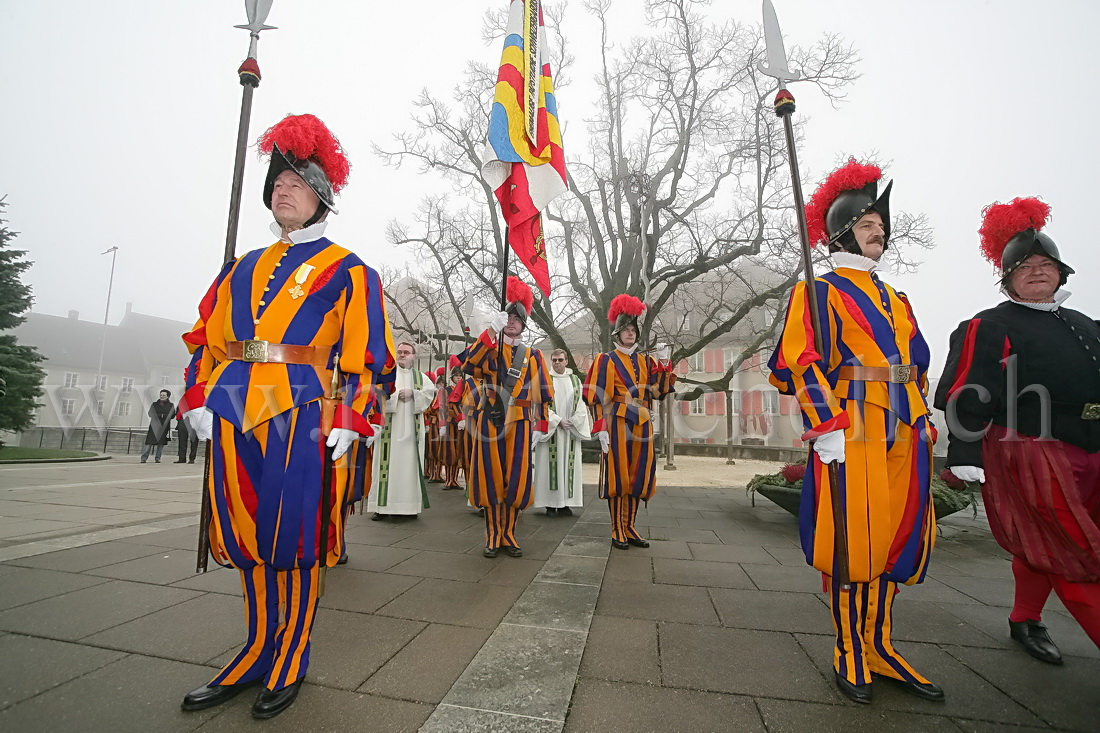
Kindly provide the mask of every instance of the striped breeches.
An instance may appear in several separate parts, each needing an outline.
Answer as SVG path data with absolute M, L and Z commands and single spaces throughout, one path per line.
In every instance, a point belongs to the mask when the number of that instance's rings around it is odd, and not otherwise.
M 602 459 L 606 465 L 599 491 L 601 498 L 629 495 L 647 500 L 653 496 L 656 483 L 656 464 L 653 437 L 653 424 L 650 420 L 641 424 L 632 425 L 623 418 L 608 419 L 609 449 Z
M 629 496 L 609 497 L 608 502 L 612 525 L 612 539 L 621 542 L 625 542 L 629 539 L 643 539 L 635 529 L 634 524 L 636 516 L 641 500 L 633 496 Z
M 834 651 L 834 667 L 836 672 L 855 685 L 870 684 L 871 672 L 910 682 L 926 684 L 930 681 L 921 675 L 893 648 L 891 639 L 893 602 L 897 591 L 897 583 L 876 577 L 869 582 L 853 582 L 847 590 L 841 589 L 839 582 L 829 577 L 833 624 L 836 632 L 836 645 Z
M 519 547 L 515 534 L 515 530 L 520 510 L 512 506 L 503 504 L 485 506 L 486 536 L 486 547 L 494 549 L 504 546 Z
M 309 662 L 311 632 L 316 613 L 319 567 L 285 570 L 277 570 L 268 565 L 261 564 L 240 572 L 243 586 L 248 637 L 244 647 L 214 678 L 210 685 L 226 685 L 243 684 L 263 677 L 266 689 L 279 690 L 303 677 Z

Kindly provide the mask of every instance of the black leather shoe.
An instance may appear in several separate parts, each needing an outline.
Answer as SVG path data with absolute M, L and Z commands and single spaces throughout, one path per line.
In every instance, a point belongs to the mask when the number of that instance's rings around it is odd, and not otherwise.
M 562 515 L 568 516 L 572 516 L 573 513 L 570 507 L 562 507 L 557 510 L 558 517 Z
M 279 690 L 274 691 L 262 689 L 253 704 L 251 713 L 253 718 L 260 719 L 266 719 L 271 718 L 279 714 L 289 707 L 297 697 L 302 681 L 301 679 Z
M 556 515 L 558 510 L 554 508 L 548 507 L 545 509 L 546 516 L 554 516 Z
M 1056 665 L 1063 665 L 1063 659 L 1059 649 L 1051 639 L 1045 625 L 1041 621 L 1029 620 L 1014 622 L 1009 619 L 1010 637 L 1020 643 L 1028 654 L 1044 662 Z
M 487 546 L 483 551 L 483 555 L 488 558 L 494 558 L 498 556 L 498 548 L 491 548 Z
M 178 460 L 173 463 L 180 464 L 186 463 L 186 461 L 182 460 Z
M 523 552 L 521 548 L 509 546 L 504 548 L 505 552 L 512 557 L 523 557 Z
M 219 705 L 231 699 L 247 688 L 255 684 L 258 680 L 251 682 L 234 685 L 207 685 L 196 689 L 186 694 L 180 708 L 185 711 L 196 711 Z
M 650 547 L 650 542 L 646 540 L 642 539 L 634 538 L 628 538 L 627 542 L 631 545 L 642 548 L 646 548 Z
M 187 462 L 190 464 L 194 464 L 195 462 L 195 460 L 193 459 L 191 459 Z
M 870 704 L 872 700 L 872 688 L 871 684 L 857 685 L 850 682 L 840 674 L 834 672 L 836 685 L 841 692 L 852 701 L 863 704 Z
M 349 556 L 345 551 L 337 561 L 336 565 L 343 565 L 348 563 L 349 559 Z
M 628 542 L 624 542 L 613 539 L 612 538 L 611 543 L 613 548 L 623 550 L 629 549 L 630 546 Z
M 372 521 L 380 521 L 384 519 L 387 516 L 377 512 L 372 515 L 371 520 Z
M 872 679 L 887 680 L 902 691 L 913 696 L 932 701 L 943 701 L 945 697 L 942 688 L 932 683 L 925 684 L 897 679 L 876 673 L 872 673 Z

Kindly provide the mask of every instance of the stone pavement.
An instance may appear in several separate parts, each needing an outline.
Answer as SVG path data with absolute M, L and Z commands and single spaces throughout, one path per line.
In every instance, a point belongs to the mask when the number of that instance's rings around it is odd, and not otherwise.
M 879 684 L 872 706 L 854 706 L 839 695 L 831 681 L 831 627 L 818 576 L 803 563 L 794 518 L 759 496 L 755 508 L 721 459 L 705 465 L 703 474 L 726 478 L 690 485 L 700 471 L 660 472 L 658 496 L 639 514 L 639 526 L 654 542 L 649 550 L 609 551 L 606 506 L 590 500 L 582 516 L 551 519 L 531 510 L 519 524 L 525 557 L 481 558 L 483 523 L 459 493 L 429 489 L 433 507 L 414 521 L 373 522 L 353 515 L 348 532 L 351 563 L 331 571 L 315 631 L 307 683 L 294 707 L 270 722 L 252 721 L 248 693 L 221 707 L 186 715 L 177 707 L 184 692 L 208 680 L 244 641 L 238 575 L 226 569 L 194 574 L 198 465 L 138 464 L 136 457 L 92 463 L 0 467 L 0 730 L 7 731 L 548 731 L 891 731 L 1096 730 L 1100 719 L 1100 654 L 1053 597 L 1044 617 L 1067 658 L 1064 667 L 1045 666 L 1012 646 L 1005 622 L 1013 594 L 1008 556 L 994 544 L 981 517 L 957 516 L 944 521 L 927 583 L 903 591 L 895 610 L 895 638 L 902 653 L 947 690 L 946 703 L 922 702 Z

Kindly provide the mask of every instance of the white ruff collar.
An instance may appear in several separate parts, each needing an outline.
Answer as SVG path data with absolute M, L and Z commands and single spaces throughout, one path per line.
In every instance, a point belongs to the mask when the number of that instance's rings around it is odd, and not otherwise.
M 275 236 L 280 237 L 280 241 L 292 244 L 296 244 L 314 241 L 322 237 L 328 224 L 328 221 L 319 221 L 311 225 L 302 229 L 290 232 L 287 237 L 282 237 L 282 230 L 278 222 L 272 222 L 270 226 L 272 232 Z
M 879 262 L 871 259 L 862 255 L 858 255 L 848 252 L 841 251 L 830 254 L 835 264 L 835 268 L 846 268 L 869 272 L 876 272 L 888 274 L 888 270 Z
M 522 345 L 522 333 L 520 336 L 513 338 L 501 333 L 499 337 L 502 342 L 509 345 L 514 347 Z
M 1058 309 L 1064 301 L 1070 297 L 1071 293 L 1065 290 L 1060 289 L 1053 295 L 1053 302 L 1045 303 L 1025 302 L 1014 299 L 1009 296 L 1011 301 L 1019 305 L 1041 311 L 1052 312 Z
M 623 353 L 628 355 L 632 355 L 636 351 L 638 344 L 636 343 L 630 347 L 626 347 L 620 344 L 615 344 L 615 349 Z

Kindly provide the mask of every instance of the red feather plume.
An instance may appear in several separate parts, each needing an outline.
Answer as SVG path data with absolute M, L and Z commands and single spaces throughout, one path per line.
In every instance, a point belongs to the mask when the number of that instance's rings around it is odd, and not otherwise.
M 511 303 L 518 303 L 523 306 L 527 314 L 531 313 L 533 305 L 533 293 L 530 287 L 517 277 L 513 276 L 507 277 L 506 292 L 506 302 Z
M 830 174 L 814 193 L 805 208 L 810 245 L 826 244 L 829 238 L 826 227 L 826 216 L 830 207 L 839 195 L 845 191 L 863 188 L 869 183 L 881 180 L 882 170 L 874 165 L 860 163 L 851 157 L 847 163 Z
M 1050 206 L 1036 197 L 1014 198 L 1008 204 L 994 203 L 983 209 L 983 221 L 979 230 L 981 251 L 984 257 L 999 268 L 1003 251 L 1009 240 L 1017 234 L 1029 228 L 1040 230 L 1046 223 L 1050 213 Z
M 258 141 L 259 150 L 266 154 L 272 154 L 273 146 L 278 145 L 279 149 L 301 159 L 312 158 L 317 161 L 331 182 L 334 193 L 338 193 L 346 184 L 350 171 L 350 163 L 338 140 L 319 118 L 310 114 L 289 115 L 265 132 Z
M 462 362 L 458 358 L 456 355 L 450 355 L 448 363 L 449 367 L 453 368 L 462 366 Z
M 636 317 L 641 315 L 645 312 L 646 307 L 642 301 L 636 297 L 625 294 L 620 294 L 611 301 L 608 313 L 608 319 L 613 325 L 621 314 L 625 314 Z

